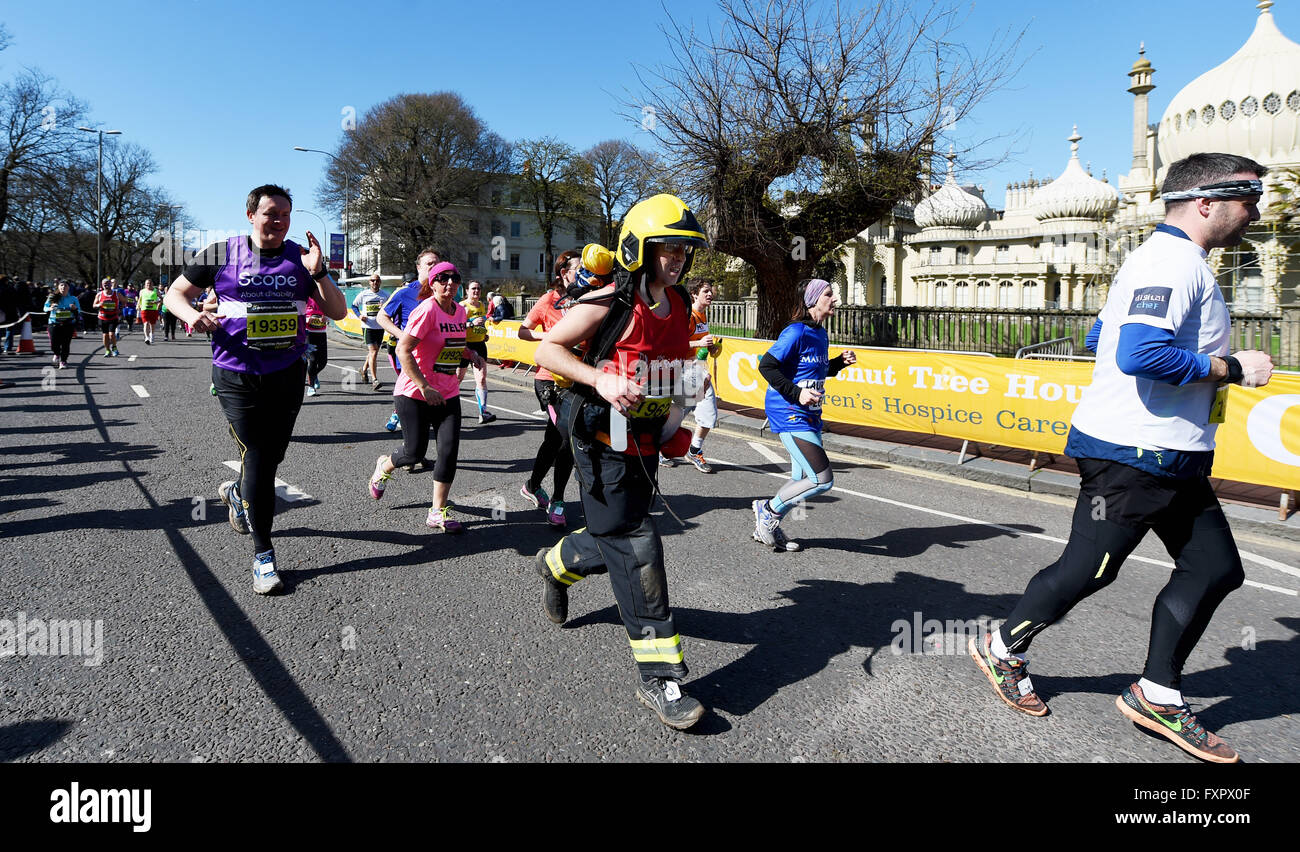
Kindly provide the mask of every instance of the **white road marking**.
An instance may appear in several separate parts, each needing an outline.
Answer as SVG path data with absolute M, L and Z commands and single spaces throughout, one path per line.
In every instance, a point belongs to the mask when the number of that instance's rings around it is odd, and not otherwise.
M 995 523 L 865 493 L 834 485 L 830 490 L 886 504 L 963 522 L 975 524 L 1000 530 L 1015 536 L 1023 536 L 1063 545 L 1068 542 L 1064 539 L 1041 533 L 1034 533 Z M 1267 558 L 1238 550 L 1241 557 L 1265 566 L 1278 569 L 1293 574 L 1295 570 Z M 784 480 L 790 478 L 784 474 L 772 473 L 744 464 L 711 457 L 712 462 L 719 463 Z M 1247 579 L 1246 585 L 1294 596 L 1300 596 L 1296 590 L 1279 587 Z M 1131 554 L 1127 560 L 1141 562 L 1172 570 L 1176 566 L 1170 562 Z
M 548 419 L 545 413 L 540 410 L 532 413 L 524 412 L 497 405 L 489 404 L 486 408 L 494 410 L 512 413 L 529 419 L 542 420 Z M 477 401 L 471 396 L 461 395 L 461 399 L 471 403 L 477 407 Z
M 1293 576 L 1300 577 L 1300 569 L 1295 568 L 1265 557 L 1239 550 L 1239 554 L 1243 558 L 1274 569 Z
M 148 398 L 150 395 L 144 386 L 140 385 L 131 385 L 132 390 L 141 398 Z
M 133 362 L 137 359 L 138 355 L 132 355 L 128 357 L 128 362 Z
M 312 496 L 276 477 L 275 482 L 275 491 L 277 496 L 288 502 L 314 500 Z M 241 463 L 237 460 L 227 460 L 223 464 L 238 473 L 241 468 Z
M 779 464 L 785 464 L 789 462 L 788 457 L 783 457 L 763 443 L 749 440 L 748 445 L 769 461 Z

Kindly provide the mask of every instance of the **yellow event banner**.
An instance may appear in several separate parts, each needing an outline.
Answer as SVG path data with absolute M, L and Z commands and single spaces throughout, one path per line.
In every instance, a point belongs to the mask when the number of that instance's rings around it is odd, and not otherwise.
M 487 339 L 488 357 L 501 361 L 512 361 L 536 365 L 534 354 L 537 346 L 536 342 L 520 340 L 518 334 L 523 322 L 516 320 L 503 320 L 496 322 L 487 322 L 486 327 L 488 335 Z
M 857 354 L 857 363 L 826 382 L 822 416 L 828 421 L 923 433 L 1050 453 L 1062 453 L 1073 412 L 1090 380 L 1093 366 L 1091 362 L 1056 362 L 894 350 L 886 351 L 831 345 L 831 357 L 848 347 Z M 1291 489 L 1300 488 L 1300 377 L 1278 375 L 1264 389 L 1229 388 L 1224 424 L 1218 430 L 1213 477 Z M 758 363 L 772 341 L 726 338 L 714 372 L 716 392 L 723 401 L 762 409 L 767 386 L 758 371 Z

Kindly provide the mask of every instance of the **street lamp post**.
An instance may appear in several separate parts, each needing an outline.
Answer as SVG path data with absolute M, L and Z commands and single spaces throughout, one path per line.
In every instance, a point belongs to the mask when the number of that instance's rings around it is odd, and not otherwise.
M 168 286 L 174 277 L 174 269 L 172 268 L 175 257 L 174 252 L 176 247 L 171 243 L 174 236 L 174 211 L 183 208 L 184 205 L 168 205 L 169 211 L 169 235 L 168 239 L 169 243 L 168 262 Z M 183 240 L 181 242 L 183 252 Z M 182 262 L 184 259 L 182 254 Z
M 102 207 L 102 163 L 103 135 L 121 135 L 121 130 L 114 130 L 104 131 L 79 125 L 78 130 L 98 134 L 97 189 L 96 225 L 97 247 L 96 256 L 97 260 L 95 288 L 98 289 L 102 280 L 102 232 L 103 228 Z
M 309 210 L 301 209 L 293 212 L 312 216 L 318 219 L 321 223 L 322 229 L 328 234 L 328 227 L 324 219 L 320 214 Z
M 350 258 L 350 237 L 348 217 L 348 203 L 350 195 L 350 178 L 346 167 L 342 168 L 345 184 L 345 194 L 343 203 L 342 220 L 345 241 L 344 246 L 344 274 L 346 277 Z M 343 165 L 341 159 L 327 151 L 299 146 L 292 146 L 295 151 L 320 153 Z M 326 235 L 328 240 L 328 232 Z

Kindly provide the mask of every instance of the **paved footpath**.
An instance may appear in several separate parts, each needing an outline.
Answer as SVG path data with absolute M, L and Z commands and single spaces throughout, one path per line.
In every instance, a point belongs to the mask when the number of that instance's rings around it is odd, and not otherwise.
M 655 512 L 667 554 L 672 599 L 693 676 L 687 688 L 712 710 L 690 734 L 668 731 L 634 699 L 631 657 L 606 578 L 594 577 L 573 590 L 569 624 L 556 628 L 542 614 L 531 556 L 558 536 L 517 494 L 542 435 L 531 390 L 494 378 L 490 391 L 497 423 L 476 426 L 469 382 L 460 466 L 451 496 L 469 530 L 458 538 L 434 534 L 423 525 L 432 475 L 397 473 L 382 503 L 368 499 L 365 483 L 378 455 L 395 449 L 398 438 L 381 428 L 390 411 L 391 371 L 382 394 L 354 382 L 361 351 L 334 339 L 321 395 L 306 400 L 284 465 L 275 539 L 288 594 L 264 599 L 251 592 L 251 544 L 231 530 L 215 492 L 237 455 L 209 386 L 210 353 L 198 338 L 145 346 L 137 333 L 122 340 L 122 358 L 106 359 L 80 337 L 67 371 L 49 371 L 47 356 L 1 359 L 0 422 L 0 638 L 21 619 L 32 637 L 51 619 L 85 620 L 81 654 L 0 657 L 0 759 L 39 761 L 1192 761 L 1171 745 L 1138 731 L 1114 709 L 1114 698 L 1142 667 L 1152 602 L 1171 566 L 1152 536 L 1115 582 L 1034 643 L 1034 682 L 1054 711 L 1045 720 L 1022 717 L 1000 704 L 964 650 L 970 628 L 1005 616 L 1031 574 L 1057 557 L 1069 528 L 1072 501 L 836 457 L 836 489 L 784 524 L 805 552 L 775 555 L 751 540 L 751 501 L 778 488 L 788 464 L 779 444 L 715 433 L 705 448 L 718 470 L 709 477 L 684 464 L 661 472 L 662 491 L 673 513 Z M 1294 543 L 1242 535 L 1249 584 L 1228 597 L 1189 662 L 1184 691 L 1203 720 L 1254 762 L 1300 761 L 1300 552 Z M 575 527 L 582 517 L 574 482 L 566 493 Z

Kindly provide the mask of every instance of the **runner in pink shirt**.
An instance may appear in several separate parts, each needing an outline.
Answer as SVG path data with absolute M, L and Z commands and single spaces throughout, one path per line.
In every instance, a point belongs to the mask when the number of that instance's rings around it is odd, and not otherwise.
M 448 493 L 455 474 L 461 422 L 458 373 L 462 357 L 483 368 L 482 357 L 466 348 L 466 310 L 454 300 L 461 277 L 453 264 L 444 261 L 433 268 L 419 293 L 421 300 L 412 313 L 397 346 L 397 357 L 402 370 L 394 388 L 395 408 L 403 426 L 403 447 L 399 452 L 379 457 L 368 488 L 373 499 L 380 499 L 394 470 L 422 460 L 428 447 L 430 430 L 436 430 L 437 455 L 432 505 L 425 522 L 431 528 L 448 533 L 462 533 L 464 525 L 449 517 Z

